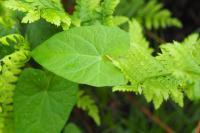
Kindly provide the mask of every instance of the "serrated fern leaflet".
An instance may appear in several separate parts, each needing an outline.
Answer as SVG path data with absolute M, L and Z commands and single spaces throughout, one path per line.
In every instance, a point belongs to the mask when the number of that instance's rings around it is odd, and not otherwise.
M 64 10 L 59 0 L 27 0 L 23 1 L 19 0 L 9 0 L 5 2 L 5 4 L 6 6 L 11 9 L 20 11 L 26 13 L 25 17 L 22 19 L 22 23 L 31 23 L 36 21 L 40 19 L 41 18 L 45 19 L 46 21 L 51 23 L 57 26 L 62 26 L 64 30 L 65 29 L 69 28 L 69 27 L 71 23 L 71 19 L 70 18 Z
M 94 99 L 92 99 L 92 97 L 86 94 L 85 93 L 83 90 L 80 90 L 78 93 L 77 107 L 85 111 L 87 111 L 89 116 L 94 120 L 97 125 L 100 125 L 100 121 L 99 110 L 96 104 L 95 103 Z
M 167 45 L 162 45 L 161 49 L 163 53 L 156 57 L 153 57 L 149 51 L 145 41 L 141 41 L 145 39 L 140 39 L 139 41 L 132 39 L 131 43 L 131 47 L 128 53 L 124 56 L 120 58 L 116 64 L 122 71 L 126 77 L 132 84 L 129 86 L 122 86 L 114 87 L 113 91 L 129 91 L 135 92 L 139 94 L 143 93 L 147 100 L 148 101 L 152 101 L 157 109 L 165 99 L 166 101 L 170 97 L 177 103 L 181 106 L 183 106 L 183 92 L 194 98 L 192 95 L 195 95 L 195 91 L 199 90 L 199 82 L 198 78 L 200 69 L 199 65 L 199 61 L 200 57 L 198 52 L 199 48 L 199 44 L 198 35 L 192 35 L 185 40 L 182 44 L 177 42 L 173 44 Z M 138 31 L 135 35 L 132 31 L 131 37 L 138 36 Z M 133 28 L 133 23 L 130 23 L 130 28 Z
M 0 60 L 0 108 L 0 132 L 7 133 L 14 133 L 13 120 L 13 92 L 15 88 L 14 82 L 15 84 L 16 80 L 17 82 L 18 76 L 21 72 L 21 69 L 19 69 L 25 65 L 25 64 L 29 59 L 29 47 L 27 43 L 21 35 L 15 34 L 10 34 L 12 35 L 5 36 L 0 38 L 0 44 L 8 46 L 12 44 L 12 45 L 15 44 L 14 47 L 15 51 L 12 53 L 8 55 L 7 55 L 1 59 Z

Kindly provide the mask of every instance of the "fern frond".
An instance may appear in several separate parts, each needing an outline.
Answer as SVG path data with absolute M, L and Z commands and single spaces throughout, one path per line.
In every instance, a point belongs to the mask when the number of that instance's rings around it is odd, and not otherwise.
M 142 45 L 142 47 L 147 48 L 145 49 L 149 49 L 150 54 L 152 51 L 153 50 L 149 48 L 149 43 L 146 39 L 143 34 L 143 30 L 142 27 L 136 19 L 131 19 L 133 20 L 129 22 L 129 33 L 131 41 L 131 44 L 136 43 Z
M 24 40 L 24 39 L 21 35 L 17 34 L 9 34 L 11 35 L 4 36 L 0 38 L 0 44 L 4 45 L 8 45 L 6 46 L 10 45 L 10 44 L 9 40 L 10 41 L 14 43 L 17 43 L 19 40 L 19 42 L 23 42 Z
M 156 57 L 170 67 L 172 72 L 174 76 L 184 81 L 187 89 L 184 91 L 189 92 L 185 94 L 188 94 L 189 98 L 198 100 L 199 98 L 200 100 L 200 94 L 196 93 L 194 93 L 200 91 L 200 85 L 199 87 L 200 79 L 200 52 L 199 54 L 200 48 L 200 41 L 199 36 L 198 34 L 195 34 L 191 35 L 187 38 L 181 43 L 177 42 L 175 42 L 172 44 L 166 44 L 161 46 L 162 53 L 160 56 Z
M 155 108 L 159 108 L 159 107 L 163 101 L 169 99 L 169 97 L 181 106 L 183 106 L 183 95 L 181 85 L 183 84 L 181 80 L 177 79 L 173 76 L 173 72 L 159 60 L 151 55 L 151 52 L 149 52 L 148 44 L 143 36 L 141 32 L 141 28 L 136 21 L 133 20 L 133 22 L 130 22 L 131 47 L 127 54 L 122 57 L 118 60 L 118 64 L 117 66 L 121 69 L 125 76 L 130 82 L 130 86 L 122 86 L 114 87 L 113 90 L 116 91 L 130 91 L 134 92 L 138 94 L 144 94 L 144 95 L 148 102 L 153 101 Z
M 163 9 L 163 5 L 155 0 L 151 0 L 138 11 L 136 16 L 135 16 L 137 19 L 138 20 L 144 24 L 147 29 L 150 29 L 155 28 L 153 29 L 163 28 L 170 27 L 168 26 L 182 27 L 182 25 L 180 21 L 178 19 L 174 18 L 171 17 L 171 12 L 169 10 L 165 9 Z
M 120 12 L 116 14 L 118 14 L 122 12 L 122 14 L 128 16 L 128 17 L 137 19 L 138 21 L 148 29 L 156 29 L 169 27 L 174 26 L 179 28 L 182 27 L 182 23 L 176 18 L 173 18 L 170 11 L 167 9 L 163 8 L 163 4 L 159 3 L 158 0 L 124 0 L 120 2 L 119 7 L 118 9 L 117 7 L 117 12 Z
M 14 133 L 14 129 L 12 128 L 13 120 L 13 96 L 13 92 L 15 87 L 14 83 L 16 82 L 21 71 L 21 69 L 20 68 L 24 66 L 24 65 L 29 59 L 29 46 L 21 35 L 13 34 L 14 35 L 10 35 L 0 38 L 0 44 L 5 45 L 11 45 L 11 43 L 12 43 L 16 44 L 15 49 L 15 51 L 9 55 L 6 55 L 4 58 L 0 59 L 0 105 L 0 132 L 5 133 Z
M 142 89 L 136 86 L 131 85 L 131 86 L 126 85 L 128 86 L 116 86 L 112 88 L 112 91 L 115 92 L 134 92 L 140 94 L 142 93 Z
M 140 9 L 144 4 L 145 6 L 146 0 L 120 0 L 120 2 L 116 9 L 115 14 L 118 15 L 124 15 L 130 18 L 131 18 L 135 15 L 138 10 L 140 10 Z
M 89 25 L 97 23 L 101 23 L 102 24 L 111 26 L 115 25 L 119 25 L 125 22 L 127 22 L 128 19 L 126 17 L 118 16 L 114 17 L 113 14 L 115 9 L 119 2 L 119 0 L 102 0 L 104 1 L 98 0 L 77 0 L 76 2 L 75 11 L 73 15 L 73 18 L 77 18 L 75 19 L 80 21 L 74 21 L 76 22 L 80 22 L 79 26 L 80 25 Z M 75 25 L 77 25 L 76 23 Z
M 155 108 L 158 108 L 164 100 L 166 100 L 170 97 L 177 103 L 181 106 L 183 106 L 183 95 L 180 89 L 179 90 L 179 86 L 182 82 L 174 78 L 170 72 L 158 61 L 153 57 L 152 57 L 148 51 L 138 44 L 134 43 L 132 47 L 129 51 L 127 55 L 119 60 L 120 67 L 122 71 L 126 77 L 131 83 L 130 87 L 125 89 L 131 90 L 130 89 L 131 86 L 134 87 L 133 90 L 139 90 L 136 92 L 139 94 L 142 92 L 138 91 L 141 90 L 148 102 L 153 101 Z M 176 93 L 174 95 L 174 92 L 178 92 Z
M 79 21 L 82 23 L 91 23 L 96 20 L 99 16 L 97 13 L 97 9 L 98 11 L 100 7 L 100 1 L 102 0 L 76 0 L 75 12 L 74 12 L 73 16 L 81 20 Z
M 111 19 L 113 19 L 112 22 L 114 26 L 118 26 L 123 24 L 129 21 L 129 18 L 124 16 L 115 16 Z
M 31 6 L 29 4 L 19 0 L 19 1 L 14 0 L 10 0 L 6 2 L 5 1 L 5 6 L 9 8 L 9 9 L 16 10 L 23 12 L 27 12 L 31 9 L 29 9 Z
M 0 36 L 3 36 L 11 33 L 12 32 L 17 31 L 16 22 L 13 17 L 12 11 L 6 8 L 4 4 L 6 2 L 2 1 L 0 3 L 0 32 L 1 30 Z
M 64 10 L 61 4 L 58 0 L 23 0 L 25 1 L 19 0 L 9 0 L 5 3 L 7 7 L 13 10 L 17 10 L 23 12 L 27 13 L 26 14 L 24 18 L 22 20 L 23 23 L 31 23 L 36 21 L 40 19 L 41 18 L 45 19 L 46 21 L 51 23 L 57 26 L 62 26 L 64 30 L 65 29 L 66 29 L 70 26 L 71 22 L 71 19 Z
M 80 90 L 78 93 L 77 107 L 85 111 L 87 111 L 89 116 L 94 120 L 97 125 L 100 125 L 100 121 L 99 110 L 97 106 L 96 107 L 95 102 L 90 96 L 86 95 L 84 91 Z
M 134 32 L 130 30 L 131 38 L 131 47 L 127 54 L 119 58 L 117 63 L 115 62 L 114 64 L 121 69 L 125 76 L 130 82 L 130 85 L 124 86 L 118 86 L 113 88 L 113 91 L 118 91 L 133 92 L 139 94 L 144 94 L 144 95 L 148 102 L 152 101 L 157 109 L 165 99 L 166 100 L 170 98 L 181 106 L 183 106 L 183 93 L 187 94 L 190 99 L 196 100 L 200 100 L 200 52 L 200 40 L 198 34 L 194 34 L 185 39 L 182 43 L 178 42 L 163 44 L 161 48 L 162 53 L 155 57 L 151 55 L 148 51 L 147 43 L 143 43 L 142 38 L 138 40 L 133 38 L 138 36 L 136 34 L 141 32 Z M 135 28 L 135 31 L 139 31 L 137 25 L 131 25 L 130 28 Z
M 103 24 L 111 26 L 113 25 L 113 14 L 115 9 L 118 4 L 119 4 L 120 0 L 104 0 L 102 3 L 101 8 L 102 22 Z

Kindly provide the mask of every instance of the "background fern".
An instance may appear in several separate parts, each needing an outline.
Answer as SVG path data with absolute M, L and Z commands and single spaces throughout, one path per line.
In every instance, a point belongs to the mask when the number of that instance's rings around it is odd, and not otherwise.
M 156 0 L 122 0 L 117 9 L 116 14 L 120 14 L 119 13 L 127 16 L 131 18 L 133 17 L 148 29 L 154 29 L 165 28 L 170 26 L 174 26 L 179 28 L 183 26 L 182 25 L 181 22 L 177 19 L 172 17 L 171 12 L 167 9 L 163 8 L 163 5 Z
M 87 114 L 94 120 L 97 125 L 100 125 L 100 121 L 99 110 L 95 103 L 95 102 L 92 97 L 86 94 L 85 93 L 83 90 L 80 90 L 78 93 L 77 107 L 89 113 Z

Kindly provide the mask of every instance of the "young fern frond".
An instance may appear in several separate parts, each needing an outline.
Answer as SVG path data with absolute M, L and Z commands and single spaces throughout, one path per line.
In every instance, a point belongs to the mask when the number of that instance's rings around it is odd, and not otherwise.
M 86 95 L 84 91 L 80 90 L 78 93 L 77 107 L 85 111 L 87 111 L 89 116 L 94 120 L 97 125 L 100 125 L 100 121 L 99 110 L 97 106 L 95 105 L 95 101 L 88 95 Z
M 5 2 L 5 5 L 9 8 L 13 10 L 17 10 L 26 13 L 25 17 L 22 20 L 23 23 L 31 23 L 36 21 L 40 19 L 41 18 L 45 19 L 46 21 L 51 23 L 57 26 L 62 26 L 64 30 L 65 29 L 69 28 L 69 27 L 71 23 L 71 19 L 64 10 L 59 0 L 23 0 L 25 1 L 19 0 L 9 0 Z
M 11 34 L 13 35 L 10 35 L 0 38 L 0 45 L 10 45 L 14 43 L 15 44 L 15 51 L 12 53 L 8 55 L 7 55 L 1 59 L 0 60 L 0 107 L 0 132 L 5 133 L 14 133 L 13 124 L 13 92 L 15 88 L 14 82 L 15 83 L 16 82 L 21 71 L 21 69 L 20 68 L 24 66 L 24 65 L 29 59 L 29 47 L 27 43 L 21 35 L 15 34 Z

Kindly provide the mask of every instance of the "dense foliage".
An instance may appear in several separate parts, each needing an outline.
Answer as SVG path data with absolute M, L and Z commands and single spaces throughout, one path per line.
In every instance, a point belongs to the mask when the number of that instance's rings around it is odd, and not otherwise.
M 183 26 L 180 20 L 172 16 L 171 12 L 163 6 L 162 2 L 154 0 L 77 0 L 71 5 L 75 9 L 71 12 L 67 13 L 64 8 L 70 1 L 63 4 L 60 0 L 0 0 L 0 133 L 80 133 L 82 132 L 93 133 L 93 127 L 96 127 L 94 132 L 109 133 L 130 133 L 137 132 L 160 133 L 164 132 L 173 133 L 175 132 L 167 123 L 177 123 L 176 132 L 191 132 L 199 133 L 200 127 L 195 129 L 200 113 L 198 101 L 200 100 L 200 40 L 199 33 L 192 33 L 182 41 L 165 42 L 152 32 L 161 29 L 173 26 L 180 29 Z M 145 117 L 134 108 L 137 108 L 153 121 L 157 126 L 149 124 Z M 186 107 L 191 104 L 188 115 L 183 114 Z M 159 42 L 149 41 L 146 35 L 153 35 L 153 39 Z M 170 107 L 175 110 L 168 116 L 165 115 Z M 143 107 L 139 103 L 146 105 L 150 108 Z M 156 48 L 152 43 L 160 45 Z M 176 120 L 179 116 L 183 121 Z M 144 101 L 143 96 L 147 100 L 148 104 Z M 155 105 L 151 108 L 151 102 Z M 183 127 L 187 124 L 191 126 Z M 120 108 L 125 111 L 119 111 Z M 156 114 L 162 117 L 158 118 Z

